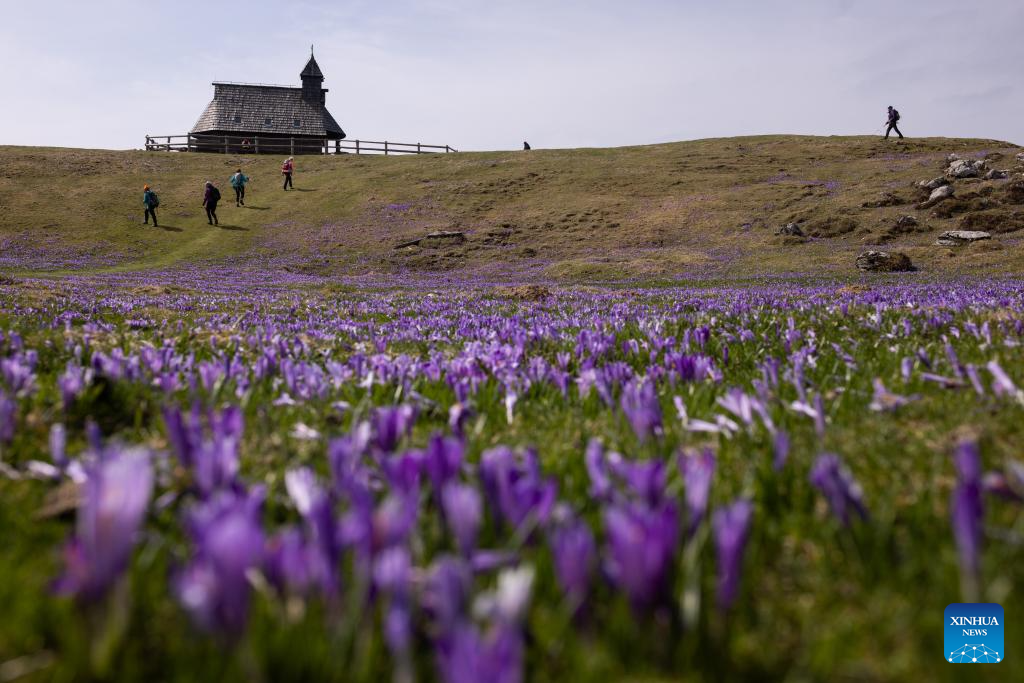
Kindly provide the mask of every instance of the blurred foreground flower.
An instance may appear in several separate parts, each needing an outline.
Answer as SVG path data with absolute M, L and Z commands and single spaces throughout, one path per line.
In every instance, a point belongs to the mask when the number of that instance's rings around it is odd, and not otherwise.
M 981 482 L 981 463 L 977 444 L 972 441 L 965 441 L 959 444 L 954 455 L 954 462 L 957 473 L 957 483 L 952 493 L 950 505 L 951 524 L 958 551 L 965 600 L 975 601 L 978 596 L 982 534 L 982 525 L 984 513 Z
M 65 572 L 55 585 L 57 592 L 88 601 L 95 600 L 103 596 L 128 565 L 138 530 L 145 517 L 153 486 L 153 474 L 149 453 L 141 450 L 129 450 L 110 453 L 109 448 L 105 457 L 87 471 L 87 479 L 82 486 L 81 501 L 78 511 L 76 534 L 64 549 Z
M 810 473 L 810 481 L 825 497 L 833 513 L 845 527 L 850 525 L 850 509 L 863 519 L 867 518 L 868 514 L 863 502 L 863 494 L 860 486 L 842 463 L 838 456 L 831 454 L 822 454 L 817 459 Z
M 723 609 L 729 609 L 737 598 L 742 569 L 742 563 L 753 513 L 753 505 L 749 500 L 741 499 L 728 506 L 715 511 L 712 517 L 711 524 L 714 535 L 718 568 L 718 604 Z

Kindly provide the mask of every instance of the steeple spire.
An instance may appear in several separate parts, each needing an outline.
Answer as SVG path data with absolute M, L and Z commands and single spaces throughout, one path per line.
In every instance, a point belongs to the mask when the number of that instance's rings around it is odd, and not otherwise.
M 312 103 L 323 103 L 322 84 L 324 80 L 324 76 L 317 63 L 313 54 L 313 45 L 311 45 L 311 54 L 309 60 L 300 75 L 302 83 L 303 99 Z

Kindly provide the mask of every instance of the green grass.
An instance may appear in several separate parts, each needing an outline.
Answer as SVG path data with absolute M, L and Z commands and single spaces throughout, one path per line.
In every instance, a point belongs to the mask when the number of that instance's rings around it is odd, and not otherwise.
M 888 143 L 873 137 L 759 136 L 625 148 L 385 157 L 351 156 L 298 158 L 295 193 L 280 190 L 279 158 L 207 154 L 126 152 L 0 147 L 0 241 L 29 250 L 36 258 L 5 264 L 11 270 L 53 269 L 70 257 L 73 268 L 117 272 L 211 263 L 264 267 L 268 258 L 297 272 L 349 275 L 454 271 L 570 281 L 755 275 L 767 273 L 850 274 L 854 256 L 867 245 L 885 241 L 908 252 L 921 270 L 940 274 L 998 272 L 1024 267 L 1012 234 L 998 235 L 994 242 L 954 251 L 931 245 L 940 231 L 958 228 L 962 215 L 942 219 L 913 207 L 922 195 L 912 184 L 941 174 L 947 153 L 1002 155 L 992 166 L 1013 169 L 1015 146 L 999 141 L 931 138 Z M 994 203 L 985 212 L 1001 232 L 1022 224 L 1012 205 L 998 205 L 1005 181 L 958 183 L 958 194 L 968 196 L 992 187 Z M 393 249 L 394 245 L 434 230 L 459 230 L 467 233 L 466 243 Z M 140 226 L 142 184 L 151 183 L 161 196 L 161 230 Z M 207 178 L 222 186 L 221 229 L 208 227 L 200 202 Z M 240 166 L 253 178 L 246 208 L 233 207 L 227 177 Z M 779 226 L 796 220 L 817 238 L 804 243 L 781 242 L 773 233 Z M 924 224 L 919 232 L 894 236 L 886 234 L 899 214 L 913 214 Z M 899 195 L 902 206 L 863 208 L 885 191 Z

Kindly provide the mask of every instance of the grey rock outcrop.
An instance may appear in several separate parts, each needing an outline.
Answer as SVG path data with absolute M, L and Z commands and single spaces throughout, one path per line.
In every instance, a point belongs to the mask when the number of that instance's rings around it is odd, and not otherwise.
M 959 159 L 952 162 L 946 170 L 946 176 L 950 178 L 958 179 L 978 177 L 985 169 L 986 165 L 983 160 L 970 161 Z
M 955 230 L 943 232 L 935 244 L 943 246 L 960 246 L 983 240 L 988 240 L 992 237 L 990 233 L 982 231 Z
M 862 253 L 856 259 L 855 265 L 859 270 L 870 272 L 900 272 L 913 271 L 914 267 L 909 257 L 901 252 L 890 252 L 870 250 Z

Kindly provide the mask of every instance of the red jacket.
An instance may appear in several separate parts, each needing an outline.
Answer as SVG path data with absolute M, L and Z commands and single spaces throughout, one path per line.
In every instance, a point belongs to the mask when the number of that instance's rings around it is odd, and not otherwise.
M 285 174 L 293 172 L 293 162 L 290 160 L 286 160 L 282 166 L 282 173 Z

